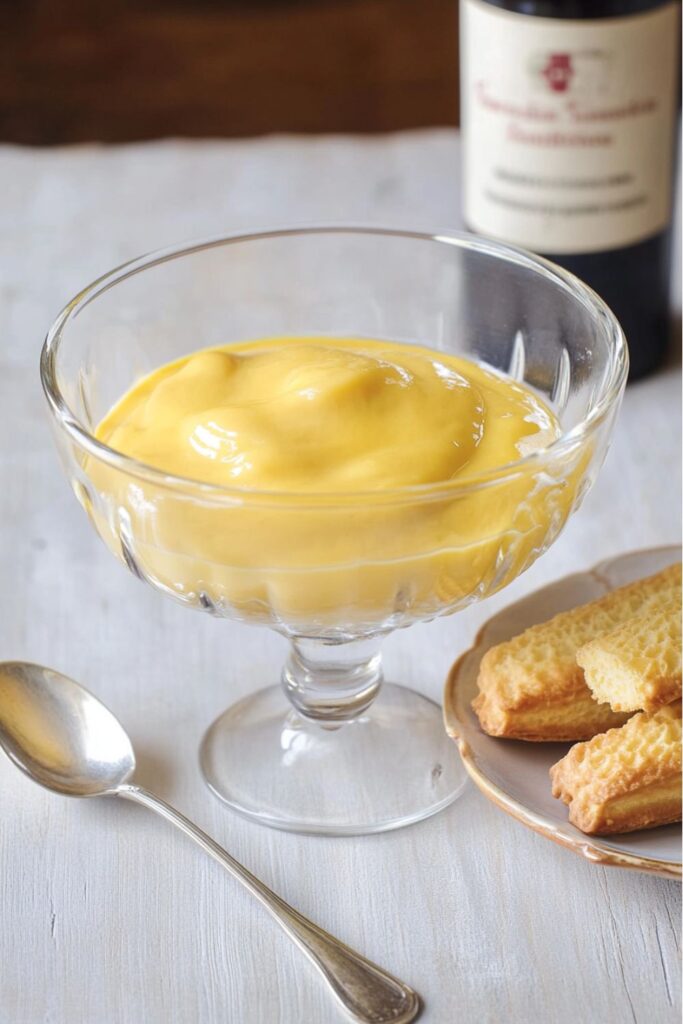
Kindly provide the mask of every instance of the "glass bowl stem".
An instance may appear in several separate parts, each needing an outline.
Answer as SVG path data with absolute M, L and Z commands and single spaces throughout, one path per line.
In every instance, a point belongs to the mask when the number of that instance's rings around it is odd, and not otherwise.
M 367 710 L 379 692 L 383 679 L 379 638 L 352 640 L 332 643 L 317 639 L 299 638 L 294 640 L 282 674 L 282 685 L 287 697 L 300 715 L 321 724 L 339 724 L 353 720 Z

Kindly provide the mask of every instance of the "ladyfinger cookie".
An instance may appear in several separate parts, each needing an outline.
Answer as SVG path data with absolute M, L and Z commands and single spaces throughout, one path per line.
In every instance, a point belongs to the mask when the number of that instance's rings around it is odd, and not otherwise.
M 490 649 L 482 659 L 478 678 L 479 694 L 472 703 L 483 730 L 491 735 L 535 741 L 587 739 L 610 728 L 623 724 L 629 714 L 614 711 L 609 704 L 597 702 L 585 682 L 583 670 L 576 662 L 577 650 L 599 636 L 612 631 L 636 614 L 656 614 L 681 587 L 681 564 L 677 563 L 655 575 L 610 592 L 600 599 L 556 616 L 547 622 L 532 627 L 516 637 Z
M 585 679 L 596 701 L 608 702 L 613 710 L 623 712 L 641 710 L 652 711 L 681 697 L 682 688 L 681 657 L 681 593 L 678 591 L 657 608 L 629 619 L 621 626 L 579 648 L 577 652 L 577 662 L 583 670 Z
M 570 822 L 587 834 L 602 834 L 626 832 L 681 820 L 681 704 L 677 702 L 651 714 L 642 712 L 635 715 L 624 725 L 597 736 L 587 742 L 575 744 L 566 755 L 550 769 L 553 795 L 568 804 Z

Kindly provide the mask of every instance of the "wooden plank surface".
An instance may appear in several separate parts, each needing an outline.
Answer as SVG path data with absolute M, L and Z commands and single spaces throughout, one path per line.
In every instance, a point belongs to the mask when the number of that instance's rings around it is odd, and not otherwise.
M 372 220 L 413 227 L 458 226 L 457 136 L 445 130 L 368 139 L 279 139 L 234 143 L 173 143 L 44 151 L 0 150 L 0 260 L 3 333 L 0 343 L 0 627 L 2 655 L 52 664 L 92 687 L 126 723 L 139 753 L 140 780 L 187 813 L 302 911 L 413 984 L 424 995 L 427 1024 L 673 1024 L 679 1020 L 680 887 L 673 882 L 591 865 L 512 822 L 469 786 L 459 801 L 438 817 L 397 833 L 354 839 L 316 839 L 273 832 L 234 817 L 207 791 L 198 773 L 196 750 L 205 726 L 230 702 L 276 678 L 285 647 L 276 635 L 190 613 L 142 586 L 116 564 L 92 531 L 61 475 L 50 438 L 36 370 L 40 346 L 50 320 L 80 285 L 137 252 L 201 234 L 283 221 Z M 257 904 L 201 852 L 142 809 L 124 804 L 67 800 L 41 791 L 0 757 L 0 1020 L 9 1024 L 272 1024 L 328 1024 L 341 1019 L 313 970 Z M 680 372 L 676 366 L 629 389 L 608 460 L 590 497 L 552 549 L 505 593 L 456 617 L 401 632 L 386 642 L 386 671 L 438 700 L 448 666 L 497 607 L 548 581 L 627 549 L 676 541 L 680 534 Z
M 131 0 L 103 4 L 84 0 L 24 0 L 17 4 L 0 4 L 0 141 L 47 144 L 93 141 L 116 142 L 168 136 L 244 136 L 277 131 L 321 132 L 376 131 L 458 123 L 457 0 Z

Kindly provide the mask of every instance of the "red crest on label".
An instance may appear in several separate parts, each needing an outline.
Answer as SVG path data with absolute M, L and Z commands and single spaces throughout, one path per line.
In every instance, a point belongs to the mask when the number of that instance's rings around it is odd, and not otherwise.
M 545 79 L 548 86 L 552 91 L 561 92 L 567 91 L 574 72 L 572 64 L 571 55 L 566 53 L 553 53 L 548 55 L 545 66 L 541 69 L 541 73 Z

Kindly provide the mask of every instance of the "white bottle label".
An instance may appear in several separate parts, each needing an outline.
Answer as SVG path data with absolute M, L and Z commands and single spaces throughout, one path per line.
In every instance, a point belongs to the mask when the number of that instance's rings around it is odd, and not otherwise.
M 670 215 L 678 35 L 678 3 L 672 3 L 645 13 L 616 18 L 577 20 L 546 18 L 507 12 L 478 0 L 461 0 L 462 123 L 464 147 L 464 213 L 469 229 L 546 253 L 588 253 L 633 244 L 664 229 Z

